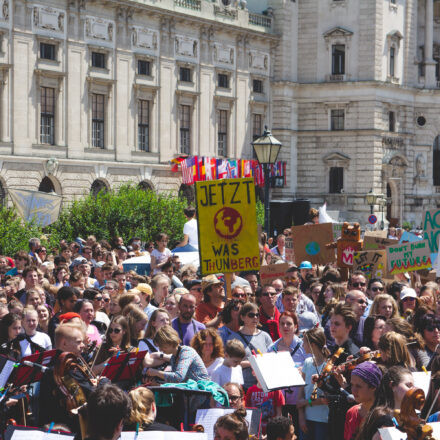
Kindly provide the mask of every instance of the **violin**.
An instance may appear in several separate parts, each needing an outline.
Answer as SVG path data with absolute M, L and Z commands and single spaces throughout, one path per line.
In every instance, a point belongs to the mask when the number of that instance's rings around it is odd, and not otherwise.
M 379 350 L 375 351 L 371 351 L 351 360 L 341 364 L 337 366 L 336 371 L 339 373 L 343 373 L 347 371 L 350 372 L 358 365 L 364 362 L 368 361 L 372 361 L 377 362 L 381 359 L 381 355 Z
M 317 400 L 317 389 L 322 387 L 324 383 L 325 379 L 333 373 L 334 365 L 339 358 L 344 352 L 344 348 L 340 346 L 335 352 L 328 360 L 321 370 L 321 372 L 315 382 L 314 388 L 311 395 L 311 400 Z
M 421 419 L 416 412 L 416 410 L 421 410 L 425 402 L 425 396 L 423 390 L 416 388 L 412 388 L 406 392 L 405 396 L 403 397 L 400 410 L 394 410 L 394 414 L 398 424 L 398 429 L 406 432 L 408 440 L 434 440 L 432 427 L 427 424 L 425 420 Z

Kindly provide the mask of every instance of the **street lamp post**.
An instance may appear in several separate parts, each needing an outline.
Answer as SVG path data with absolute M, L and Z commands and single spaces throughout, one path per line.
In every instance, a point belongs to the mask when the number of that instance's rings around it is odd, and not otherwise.
M 263 135 L 255 140 L 252 144 L 259 163 L 263 166 L 265 186 L 264 198 L 265 206 L 265 221 L 264 230 L 269 236 L 270 230 L 270 209 L 269 190 L 270 186 L 269 177 L 270 165 L 275 163 L 282 145 L 271 133 L 266 126 Z
M 381 208 L 381 219 L 380 226 L 381 230 L 384 230 L 384 211 L 385 207 L 387 204 L 387 199 L 384 197 L 383 197 L 379 199 L 378 202 Z
M 380 196 L 380 195 L 373 192 L 373 189 L 372 189 L 366 194 L 365 198 L 366 202 L 370 207 L 370 213 L 373 214 L 374 205 L 375 205 L 377 200 Z

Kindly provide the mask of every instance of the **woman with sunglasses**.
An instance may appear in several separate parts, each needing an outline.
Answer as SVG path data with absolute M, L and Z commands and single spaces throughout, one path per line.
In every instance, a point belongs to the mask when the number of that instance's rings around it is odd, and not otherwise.
M 45 247 L 41 247 L 35 251 L 39 258 L 41 262 L 42 263 L 46 261 L 47 259 L 47 249 Z
M 240 327 L 239 316 L 240 312 L 243 302 L 237 299 L 229 299 L 226 304 L 221 313 L 222 318 L 223 326 L 218 329 L 218 333 L 222 339 L 224 345 L 225 345 L 230 336 L 237 332 Z
M 385 286 L 383 282 L 380 278 L 371 278 L 368 283 L 367 290 L 367 296 L 373 301 L 376 295 L 384 293 L 385 289 Z
M 415 322 L 414 326 L 417 333 L 421 335 L 423 339 L 426 353 L 430 360 L 435 356 L 439 347 L 440 343 L 440 321 L 433 313 L 429 313 L 424 315 Z
M 97 356 L 93 370 L 95 374 L 100 374 L 104 368 L 107 361 L 118 353 L 128 353 L 134 349 L 130 343 L 130 335 L 128 323 L 125 317 L 121 316 L 118 316 L 113 319 L 107 332 L 107 337 L 105 341 L 102 345 Z
M 256 379 L 252 373 L 252 369 L 248 360 L 253 355 L 252 352 L 257 353 L 259 352 L 266 353 L 272 344 L 272 340 L 269 334 L 263 331 L 258 329 L 259 319 L 258 305 L 251 303 L 246 303 L 241 308 L 239 316 L 241 326 L 239 330 L 227 339 L 239 339 L 244 345 L 246 353 L 246 359 L 241 364 L 243 370 L 244 388 L 247 389 L 251 386 L 257 383 Z
M 362 345 L 369 348 L 373 351 L 378 350 L 378 346 L 380 337 L 385 333 L 386 321 L 386 317 L 379 315 L 375 315 L 373 316 L 369 316 L 365 319 L 363 335 L 363 340 Z
M 95 316 L 94 321 L 98 323 L 98 328 L 101 333 L 105 333 L 106 330 L 110 324 L 110 320 L 107 314 L 103 311 L 104 303 L 103 298 L 103 294 L 97 289 L 93 288 L 89 288 L 84 290 L 83 294 L 83 298 L 91 301 L 93 305 Z

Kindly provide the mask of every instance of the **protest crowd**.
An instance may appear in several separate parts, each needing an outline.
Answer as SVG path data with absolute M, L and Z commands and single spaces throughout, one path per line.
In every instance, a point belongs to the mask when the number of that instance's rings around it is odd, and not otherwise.
M 183 240 L 174 253 L 168 247 L 168 235 L 159 233 L 154 243 L 142 243 L 141 238 L 98 240 L 93 235 L 71 242 L 61 241 L 57 249 L 48 249 L 36 238 L 29 240 L 29 248 L 0 258 L 0 379 L 4 379 L 0 392 L 1 434 L 12 425 L 37 427 L 41 431 L 60 431 L 91 440 L 119 439 L 122 431 L 203 431 L 195 417 L 198 409 L 225 409 L 212 426 L 214 440 L 266 439 L 271 440 L 381 440 L 381 428 L 397 426 L 395 409 L 407 413 L 411 392 L 425 383 L 427 395 L 421 407 L 420 424 L 412 427 L 423 432 L 423 420 L 434 422 L 440 418 L 440 307 L 440 288 L 434 271 L 415 271 L 378 277 L 354 268 L 339 267 L 336 260 L 319 265 L 287 255 L 286 242 L 293 239 L 289 228 L 273 240 L 260 234 L 260 265 L 284 269 L 274 277 L 261 277 L 259 271 L 235 272 L 228 287 L 223 273 L 201 276 L 198 266 L 182 263 L 180 250 L 199 248 L 195 208 L 187 208 Z M 251 361 L 272 352 L 278 355 L 288 351 L 305 385 L 266 391 Z M 150 257 L 149 275 L 126 269 L 129 260 L 146 255 Z M 398 244 L 402 231 L 390 228 L 385 239 Z M 246 418 L 246 407 L 259 415 L 256 429 Z M 310 210 L 310 224 L 318 223 L 317 210 Z M 177 394 L 170 400 L 167 387 Z

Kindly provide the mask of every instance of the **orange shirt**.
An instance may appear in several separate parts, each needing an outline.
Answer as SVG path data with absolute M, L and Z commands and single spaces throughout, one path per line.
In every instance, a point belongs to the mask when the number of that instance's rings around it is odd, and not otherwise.
M 222 311 L 222 308 L 219 308 L 215 306 L 210 303 L 202 302 L 197 307 L 195 315 L 197 321 L 202 322 L 200 323 L 206 324 L 206 322 L 210 321 L 216 317 L 218 313 Z

